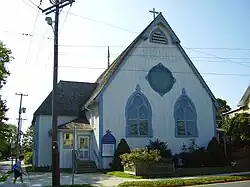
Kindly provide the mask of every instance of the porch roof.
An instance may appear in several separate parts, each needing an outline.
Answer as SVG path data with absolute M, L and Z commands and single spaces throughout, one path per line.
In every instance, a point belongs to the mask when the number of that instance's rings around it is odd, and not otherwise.
M 87 117 L 80 117 L 78 118 L 77 118 L 66 123 L 60 125 L 59 124 L 57 128 L 61 130 L 73 130 L 74 126 L 75 126 L 77 130 L 93 130 L 93 128 L 89 123 L 89 121 L 85 118 Z M 48 132 L 50 136 L 52 133 L 52 129 L 51 129 Z

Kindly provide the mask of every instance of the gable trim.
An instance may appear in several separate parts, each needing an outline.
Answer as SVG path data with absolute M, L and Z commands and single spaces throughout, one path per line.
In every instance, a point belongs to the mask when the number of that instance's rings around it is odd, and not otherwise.
M 184 58 L 187 62 L 190 67 L 199 80 L 202 85 L 212 100 L 213 103 L 216 109 L 220 108 L 219 107 L 219 105 L 215 97 L 202 77 L 199 72 L 194 65 L 191 60 L 186 53 L 180 44 L 177 44 L 177 47 L 180 51 Z
M 239 107 L 243 107 L 246 106 L 246 102 L 248 98 L 249 96 L 250 98 L 250 83 L 249 85 L 242 97 L 237 106 Z

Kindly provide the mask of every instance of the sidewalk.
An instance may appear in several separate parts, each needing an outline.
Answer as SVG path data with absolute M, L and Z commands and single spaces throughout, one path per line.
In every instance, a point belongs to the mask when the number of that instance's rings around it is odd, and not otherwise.
M 17 179 L 15 186 L 13 183 L 13 178 L 14 180 L 13 172 L 3 184 L 0 184 L 1 187 L 12 187 L 23 186 L 28 187 L 32 186 L 30 180 L 28 176 L 24 175 L 23 176 L 23 180 L 24 184 L 21 183 L 20 179 Z M 24 172 L 26 172 L 25 167 L 23 168 Z

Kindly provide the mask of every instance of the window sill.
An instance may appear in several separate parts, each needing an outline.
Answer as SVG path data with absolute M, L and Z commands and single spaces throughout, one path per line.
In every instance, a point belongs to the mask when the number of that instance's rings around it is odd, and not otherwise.
M 140 136 L 136 135 L 138 136 L 134 135 L 126 135 L 127 138 L 152 138 L 153 136 L 147 135 L 141 136 L 143 135 Z
M 176 138 L 198 138 L 198 135 L 175 135 Z

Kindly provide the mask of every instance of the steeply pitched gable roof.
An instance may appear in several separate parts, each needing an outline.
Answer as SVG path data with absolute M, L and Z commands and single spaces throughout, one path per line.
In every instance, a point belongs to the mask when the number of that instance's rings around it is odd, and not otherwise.
M 249 85 L 242 97 L 238 104 L 238 107 L 243 107 L 247 105 L 249 103 L 246 103 L 248 99 L 249 97 L 250 99 L 250 83 Z
M 88 106 L 98 98 L 99 94 L 101 94 L 104 90 L 111 79 L 112 76 L 119 71 L 119 69 L 124 61 L 124 60 L 135 48 L 138 44 L 140 40 L 146 40 L 148 37 L 153 28 L 159 24 L 160 24 L 164 25 L 169 32 L 172 39 L 172 43 L 175 43 L 187 61 L 191 68 L 197 76 L 203 86 L 206 90 L 210 96 L 212 100 L 215 105 L 215 107 L 219 107 L 219 106 L 216 99 L 211 91 L 189 58 L 180 44 L 180 41 L 170 26 L 161 13 L 160 13 L 139 35 L 117 58 L 110 66 L 110 67 L 103 72 L 98 78 L 96 82 L 98 85 L 97 87 L 92 94 L 90 98 L 86 103 L 85 106 Z
M 57 86 L 57 109 L 58 115 L 65 116 L 79 116 L 80 114 L 80 108 L 89 98 L 96 87 L 97 83 L 78 82 L 66 81 L 60 81 Z M 52 91 L 34 113 L 34 116 L 39 115 L 51 115 L 52 113 Z

